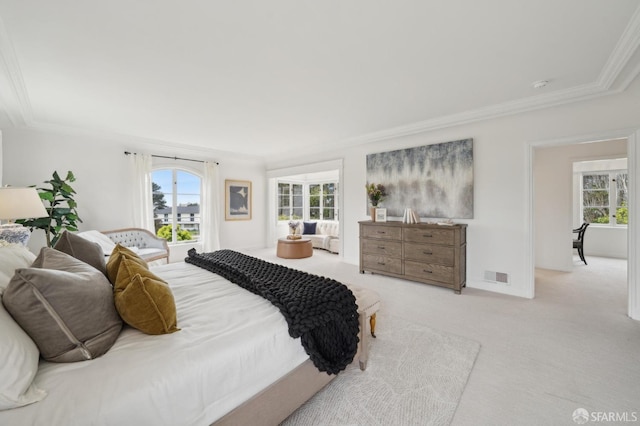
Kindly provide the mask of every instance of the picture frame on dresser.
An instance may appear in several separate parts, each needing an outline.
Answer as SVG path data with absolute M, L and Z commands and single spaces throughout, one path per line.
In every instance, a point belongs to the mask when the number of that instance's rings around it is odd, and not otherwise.
M 375 211 L 375 221 L 378 222 L 387 222 L 387 209 L 385 208 L 376 208 Z

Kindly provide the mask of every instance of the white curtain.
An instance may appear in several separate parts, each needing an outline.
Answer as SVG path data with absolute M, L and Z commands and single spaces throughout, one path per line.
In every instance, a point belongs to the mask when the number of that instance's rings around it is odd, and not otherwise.
M 152 187 L 151 182 L 152 158 L 150 154 L 129 154 L 129 159 L 132 176 L 131 181 L 133 185 L 132 192 L 132 205 L 133 209 L 132 212 L 133 226 L 139 228 L 146 229 L 155 234 L 153 215 Z
M 200 237 L 202 241 L 204 252 L 210 252 L 220 249 L 219 234 L 220 202 L 219 167 L 215 162 L 204 162 L 204 174 L 202 200 L 201 225 Z

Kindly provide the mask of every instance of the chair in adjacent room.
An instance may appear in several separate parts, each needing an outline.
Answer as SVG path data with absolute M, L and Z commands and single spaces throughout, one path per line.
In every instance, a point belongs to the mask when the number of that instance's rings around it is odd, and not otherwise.
M 589 223 L 584 222 L 579 228 L 573 229 L 573 233 L 577 233 L 578 234 L 576 239 L 573 239 L 573 249 L 577 249 L 580 259 L 587 265 L 584 255 L 583 247 L 584 243 L 584 238 L 586 230 L 589 225 Z

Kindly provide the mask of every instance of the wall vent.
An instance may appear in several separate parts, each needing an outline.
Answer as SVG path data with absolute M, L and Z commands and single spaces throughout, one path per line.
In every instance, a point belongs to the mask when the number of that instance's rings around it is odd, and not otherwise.
M 494 283 L 509 284 L 509 280 L 508 275 L 507 273 L 491 271 L 485 271 L 484 274 L 484 280 L 490 282 Z

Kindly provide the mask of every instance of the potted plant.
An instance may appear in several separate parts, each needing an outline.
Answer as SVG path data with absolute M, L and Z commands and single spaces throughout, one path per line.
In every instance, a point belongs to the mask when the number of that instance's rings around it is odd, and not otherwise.
M 370 212 L 372 220 L 375 221 L 375 209 L 379 203 L 383 201 L 385 196 L 387 195 L 385 185 L 373 183 L 366 185 L 366 190 L 368 198 L 371 204 Z
M 44 184 L 49 184 L 52 188 L 36 188 L 41 199 L 45 202 L 45 206 L 48 216 L 43 218 L 27 219 L 16 221 L 31 229 L 41 229 L 45 230 L 47 246 L 53 247 L 64 230 L 77 231 L 77 222 L 82 222 L 77 212 L 77 204 L 73 197 L 76 193 L 74 189 L 69 185 L 69 182 L 74 182 L 75 178 L 72 172 L 68 171 L 65 179 L 61 179 L 55 170 L 52 179 L 45 181 Z

